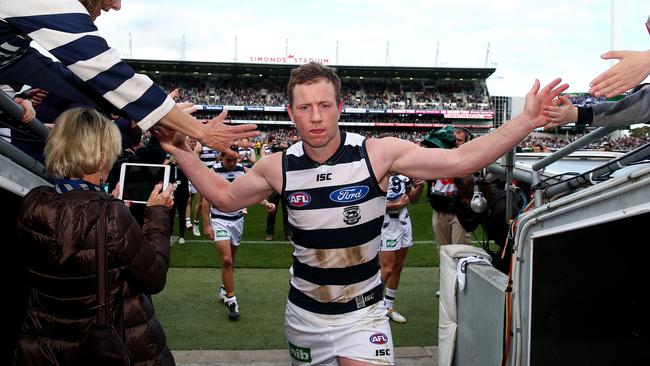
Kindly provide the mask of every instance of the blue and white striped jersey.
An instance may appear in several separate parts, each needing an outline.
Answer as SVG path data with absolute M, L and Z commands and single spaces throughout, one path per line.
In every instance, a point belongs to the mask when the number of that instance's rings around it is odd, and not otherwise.
M 388 180 L 387 195 L 387 200 L 390 202 L 398 201 L 402 196 L 408 193 L 411 189 L 411 182 L 410 178 L 400 174 L 390 176 Z M 392 211 L 391 213 L 407 213 L 407 206 Z
M 224 167 L 220 161 L 211 168 L 217 174 L 232 183 L 236 178 L 245 174 L 245 170 L 242 164 L 237 164 L 233 170 L 229 170 Z M 215 207 L 211 207 L 211 217 L 215 218 L 228 219 L 232 220 L 237 219 L 243 217 L 243 209 L 238 210 L 231 212 L 224 212 L 219 210 Z
M 0 69 L 10 67 L 12 63 L 23 57 L 30 46 L 31 40 L 35 41 L 59 60 L 62 64 L 94 90 L 131 119 L 136 120 L 141 129 L 146 130 L 156 123 L 170 111 L 174 105 L 174 101 L 147 76 L 135 73 L 119 56 L 117 50 L 110 48 L 106 42 L 99 34 L 97 29 L 83 5 L 77 0 L 0 0 Z
M 384 217 L 386 192 L 381 189 L 372 171 L 362 135 L 341 132 L 341 145 L 332 158 L 322 164 L 313 161 L 304 152 L 302 142 L 293 145 L 284 153 L 283 166 L 283 185 L 282 194 L 288 213 L 288 219 L 294 247 L 289 299 L 294 304 L 312 312 L 323 314 L 340 314 L 357 310 L 381 300 L 383 292 L 379 270 L 378 253 L 381 229 Z

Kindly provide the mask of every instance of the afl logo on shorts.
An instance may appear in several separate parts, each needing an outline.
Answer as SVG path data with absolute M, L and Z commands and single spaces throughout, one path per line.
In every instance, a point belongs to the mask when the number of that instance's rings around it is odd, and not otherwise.
M 302 207 L 306 206 L 310 203 L 311 199 L 310 195 L 308 193 L 304 192 L 295 192 L 288 197 L 288 201 L 291 206 L 296 207 Z
M 382 345 L 387 343 L 388 341 L 388 337 L 383 333 L 376 333 L 372 335 L 371 335 L 369 339 L 370 342 L 377 345 Z
M 333 192 L 329 196 L 330 200 L 341 203 L 345 203 L 354 202 L 359 200 L 366 196 L 369 191 L 369 186 L 353 186 L 349 187 L 341 188 Z

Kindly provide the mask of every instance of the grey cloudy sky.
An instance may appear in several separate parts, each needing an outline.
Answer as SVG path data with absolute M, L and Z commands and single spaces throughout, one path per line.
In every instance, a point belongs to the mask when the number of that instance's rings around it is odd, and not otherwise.
M 487 80 L 491 95 L 524 95 L 537 77 L 544 83 L 558 76 L 571 84 L 570 92 L 583 92 L 588 90 L 589 81 L 609 66 L 610 62 L 601 60 L 598 55 L 610 49 L 612 3 L 615 10 L 615 43 L 618 49 L 644 50 L 650 48 L 650 37 L 644 24 L 650 13 L 650 1 L 634 0 L 569 0 L 557 2 L 502 0 L 484 1 L 456 0 L 347 1 L 341 0 L 316 1 L 298 0 L 253 1 L 163 0 L 156 1 L 122 0 L 122 11 L 105 13 L 97 20 L 98 27 L 111 46 L 118 49 L 123 57 L 169 60 L 181 59 L 201 61 L 233 61 L 250 62 L 251 57 L 282 57 L 286 53 L 305 58 L 329 59 L 329 64 L 336 64 L 338 43 L 338 65 L 386 65 L 386 46 L 388 42 L 388 65 L 435 67 L 436 44 L 439 44 L 438 67 L 484 67 L 488 42 L 490 46 L 488 66 L 497 68 L 495 74 Z M 132 38 L 132 54 L 129 49 L 129 31 Z

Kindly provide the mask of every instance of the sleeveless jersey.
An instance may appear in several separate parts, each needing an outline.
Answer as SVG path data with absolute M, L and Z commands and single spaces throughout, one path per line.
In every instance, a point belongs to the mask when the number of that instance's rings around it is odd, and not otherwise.
M 372 170 L 367 154 L 364 138 L 360 135 L 341 132 L 341 144 L 335 154 L 322 165 L 312 160 L 304 153 L 302 141 L 293 145 L 283 153 L 283 183 L 282 196 L 288 211 L 288 220 L 294 247 L 290 286 L 289 299 L 292 303 L 309 311 L 322 314 L 344 314 L 373 304 L 383 299 L 383 288 L 380 277 L 378 253 L 382 223 L 384 218 L 386 193 L 380 188 Z
M 255 156 L 255 151 L 253 148 L 249 148 L 239 147 L 238 149 L 238 153 L 240 157 L 241 163 L 243 165 L 249 168 L 253 165 L 251 161 L 251 156 Z
M 241 164 L 237 164 L 233 170 L 227 170 L 220 161 L 211 168 L 214 172 L 230 182 L 234 181 L 236 178 L 245 174 L 245 169 Z M 239 219 L 243 217 L 243 209 L 231 212 L 223 212 L 212 206 L 211 211 L 211 218 L 215 218 L 229 220 L 235 220 Z
M 209 168 L 213 167 L 217 164 L 219 159 L 220 153 L 218 150 L 215 150 L 205 146 L 203 146 L 201 152 L 199 153 L 199 157 L 203 164 Z
M 389 202 L 393 201 L 397 201 L 405 194 L 411 190 L 411 182 L 410 178 L 400 174 L 396 175 L 389 176 L 387 191 L 387 199 Z M 408 210 L 406 206 L 396 210 L 392 210 L 388 213 L 393 214 L 397 214 L 402 217 L 407 214 Z

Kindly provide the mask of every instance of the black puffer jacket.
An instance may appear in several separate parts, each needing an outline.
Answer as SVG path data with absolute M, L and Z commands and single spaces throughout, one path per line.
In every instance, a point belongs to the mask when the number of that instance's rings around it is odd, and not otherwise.
M 138 225 L 122 202 L 100 192 L 88 191 L 75 191 L 59 194 L 49 187 L 38 187 L 28 193 L 23 200 L 18 225 L 23 257 L 29 272 L 29 290 L 26 314 L 17 347 L 16 362 L 20 365 L 66 365 L 73 358 L 86 329 L 95 319 L 96 281 L 95 249 L 97 238 L 96 231 L 101 202 L 110 201 L 107 211 L 107 262 L 110 293 L 109 315 L 116 326 L 122 321 L 126 342 L 136 365 L 174 365 L 174 359 L 166 343 L 165 334 L 155 315 L 151 295 L 159 292 L 164 288 L 170 255 L 170 225 L 167 208 L 158 205 L 146 208 L 143 229 Z

